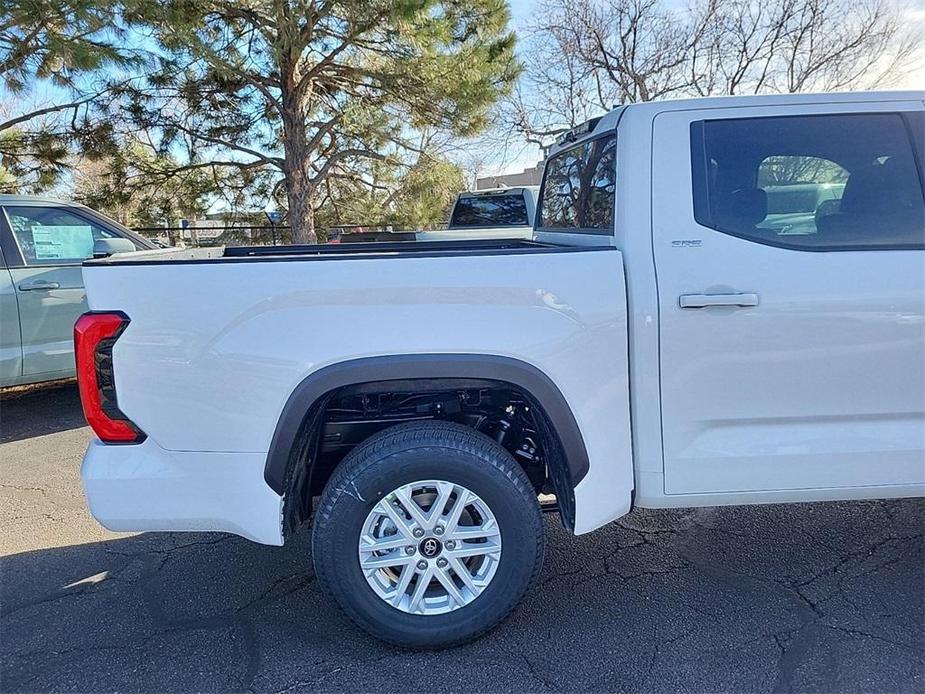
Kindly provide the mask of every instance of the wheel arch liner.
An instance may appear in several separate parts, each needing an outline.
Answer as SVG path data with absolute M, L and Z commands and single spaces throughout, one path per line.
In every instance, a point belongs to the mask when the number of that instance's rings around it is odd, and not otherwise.
M 312 373 L 297 385 L 284 406 L 271 442 L 264 473 L 265 482 L 280 495 L 285 495 L 293 457 L 297 452 L 300 434 L 307 417 L 322 403 L 331 392 L 342 387 L 384 381 L 442 379 L 467 379 L 502 382 L 520 389 L 534 401 L 546 415 L 560 445 L 564 458 L 564 469 L 552 470 L 552 474 L 566 472 L 569 496 L 589 471 L 589 459 L 579 426 L 564 396 L 552 380 L 538 368 L 520 360 L 504 356 L 471 354 L 413 354 L 372 357 L 346 361 L 324 367 Z

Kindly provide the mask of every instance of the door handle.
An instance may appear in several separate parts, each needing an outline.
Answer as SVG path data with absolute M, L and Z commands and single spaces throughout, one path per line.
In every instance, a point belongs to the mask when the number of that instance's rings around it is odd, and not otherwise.
M 39 280 L 35 281 L 18 285 L 18 290 L 23 291 L 52 290 L 61 288 L 58 282 Z
M 733 307 L 751 307 L 758 306 L 759 302 L 759 296 L 755 293 L 730 293 L 728 294 L 684 294 L 679 297 L 679 304 L 681 308 Z

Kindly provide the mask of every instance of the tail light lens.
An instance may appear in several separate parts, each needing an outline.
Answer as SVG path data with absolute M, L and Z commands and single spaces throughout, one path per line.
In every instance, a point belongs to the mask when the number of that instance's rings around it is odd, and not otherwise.
M 146 438 L 145 434 L 118 409 L 114 379 L 112 349 L 114 344 L 129 323 L 129 318 L 123 312 L 89 312 L 82 315 L 77 321 L 74 328 L 75 351 L 78 382 L 83 412 L 89 424 L 99 438 L 105 443 L 140 443 Z

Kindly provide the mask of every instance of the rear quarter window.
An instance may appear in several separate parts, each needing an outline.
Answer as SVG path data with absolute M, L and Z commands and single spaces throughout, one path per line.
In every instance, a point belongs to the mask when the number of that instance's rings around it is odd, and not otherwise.
M 587 141 L 554 155 L 546 163 L 539 207 L 538 229 L 579 233 L 608 234 L 613 232 L 616 173 L 616 138 L 613 133 L 603 137 Z

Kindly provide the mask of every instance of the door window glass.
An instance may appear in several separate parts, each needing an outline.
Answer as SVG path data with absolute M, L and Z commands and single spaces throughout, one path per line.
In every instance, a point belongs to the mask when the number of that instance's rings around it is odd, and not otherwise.
M 546 163 L 545 174 L 540 203 L 540 219 L 537 226 L 549 230 L 596 233 L 612 232 L 615 197 L 616 159 L 616 138 L 612 135 L 586 142 L 557 154 Z
M 759 118 L 704 121 L 692 124 L 694 211 L 698 223 L 729 234 L 772 245 L 813 250 L 836 250 L 894 248 L 920 248 L 925 246 L 925 202 L 911 144 L 903 117 L 897 114 L 845 115 Z
M 122 238 L 118 234 L 93 223 L 63 208 L 22 206 L 10 206 L 5 208 L 13 235 L 27 265 L 57 265 L 78 263 L 92 256 L 94 241 L 105 238 Z

